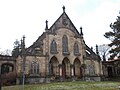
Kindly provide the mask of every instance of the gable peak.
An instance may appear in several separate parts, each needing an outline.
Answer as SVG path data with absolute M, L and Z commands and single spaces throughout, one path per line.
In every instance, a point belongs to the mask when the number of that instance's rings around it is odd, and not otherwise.
M 61 28 L 66 28 L 70 30 L 75 33 L 76 36 L 79 36 L 80 34 L 72 22 L 68 16 L 65 11 L 65 6 L 61 7 L 63 8 L 63 13 L 61 15 L 54 23 L 49 29 L 49 33 L 53 33 L 54 34 L 56 30 L 60 29 Z

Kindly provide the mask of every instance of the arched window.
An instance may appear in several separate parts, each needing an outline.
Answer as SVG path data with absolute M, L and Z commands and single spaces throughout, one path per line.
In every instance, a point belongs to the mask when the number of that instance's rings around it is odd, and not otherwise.
M 90 75 L 94 75 L 95 73 L 95 68 L 94 64 L 89 64 L 85 67 L 87 67 L 86 70 L 86 72 Z
M 91 64 L 89 67 L 90 75 L 94 75 L 95 73 L 95 69 L 94 64 Z
M 57 45 L 54 39 L 51 43 L 50 49 L 50 53 L 55 54 L 57 53 Z
M 69 54 L 68 49 L 68 39 L 66 35 L 64 35 L 62 39 L 62 52 L 64 55 L 68 55 Z
M 74 55 L 80 55 L 79 51 L 79 47 L 77 43 L 75 42 L 74 46 L 74 50 L 72 51 L 74 51 Z
M 31 64 L 30 69 L 31 67 L 30 73 L 33 74 L 39 74 L 39 63 L 35 61 L 31 62 Z
M 12 72 L 14 70 L 14 66 L 13 65 L 8 63 L 5 63 L 1 65 L 1 74 Z

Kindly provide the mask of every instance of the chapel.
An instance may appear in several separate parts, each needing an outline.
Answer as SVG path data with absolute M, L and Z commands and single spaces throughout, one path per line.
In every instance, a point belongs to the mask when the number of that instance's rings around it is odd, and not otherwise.
M 98 53 L 95 53 L 92 49 L 87 46 L 84 40 L 84 37 L 82 27 L 78 31 L 70 19 L 65 10 L 65 8 L 63 5 L 63 11 L 59 18 L 55 21 L 51 27 L 48 27 L 48 21 L 46 20 L 45 32 L 43 32 L 33 44 L 27 48 L 23 47 L 25 46 L 25 38 L 23 38 L 22 43 L 21 41 L 23 48 L 24 52 L 19 54 L 16 60 L 16 69 L 17 77 L 16 81 L 18 84 L 21 83 L 22 74 L 24 71 L 25 78 L 25 82 L 28 83 L 40 83 L 44 82 L 61 81 L 70 81 L 77 80 L 88 81 L 86 80 L 100 81 L 103 73 L 102 72 L 102 63 Z M 96 50 L 97 52 L 97 48 L 96 46 Z

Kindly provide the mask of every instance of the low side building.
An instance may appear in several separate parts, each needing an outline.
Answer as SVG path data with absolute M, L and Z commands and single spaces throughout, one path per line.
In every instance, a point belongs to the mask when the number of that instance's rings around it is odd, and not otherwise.
M 103 75 L 105 78 L 105 80 L 120 80 L 120 58 L 117 59 L 105 61 L 102 62 L 103 68 Z
M 9 85 L 17 83 L 16 82 L 16 58 L 15 58 L 11 56 L 4 55 L 0 55 L 0 79 L 1 77 L 0 81 L 1 79 L 1 84 L 4 85 Z

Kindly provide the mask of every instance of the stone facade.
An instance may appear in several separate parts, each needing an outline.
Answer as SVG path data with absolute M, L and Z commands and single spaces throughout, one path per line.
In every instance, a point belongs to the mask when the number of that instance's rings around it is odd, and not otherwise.
M 72 22 L 69 18 L 65 11 L 65 9 L 64 7 L 62 15 L 60 16 L 50 28 L 48 28 L 48 21 L 46 21 L 46 25 L 45 32 L 29 47 L 26 50 L 25 70 L 26 80 L 29 83 L 39 83 L 48 81 L 52 81 L 59 80 L 57 81 L 72 80 L 91 80 L 98 81 L 102 80 L 100 78 L 102 74 L 102 67 L 100 59 L 89 47 L 85 44 L 82 31 L 82 27 L 80 34 L 78 31 L 75 27 Z M 17 59 L 17 68 L 18 80 L 19 82 L 19 78 L 22 68 L 22 57 L 19 56 Z

